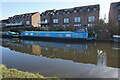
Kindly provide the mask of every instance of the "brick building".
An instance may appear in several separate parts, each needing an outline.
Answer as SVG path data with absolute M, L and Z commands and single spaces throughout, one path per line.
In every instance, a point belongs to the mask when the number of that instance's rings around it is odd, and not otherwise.
M 4 20 L 0 20 L 0 28 L 1 28 L 5 27 L 8 22 L 8 19 L 2 19 Z
M 109 22 L 113 24 L 118 25 L 120 26 L 120 2 L 113 2 L 115 3 L 111 3 L 110 7 L 109 16 Z
M 56 9 L 52 10 L 46 10 L 46 11 L 41 13 L 41 23 L 40 21 L 41 26 L 48 27 L 61 27 L 66 28 L 70 26 L 76 26 L 80 27 L 84 25 L 85 26 L 91 27 L 95 25 L 99 22 L 99 12 L 100 8 L 99 4 L 97 5 L 93 5 L 78 7 L 70 8 L 66 9 L 54 10 Z
M 41 26 L 37 23 L 40 21 L 40 13 L 39 12 L 35 12 L 33 13 L 29 13 L 17 15 L 12 16 L 14 17 L 9 17 L 8 20 L 9 23 L 6 24 L 6 27 L 37 27 Z

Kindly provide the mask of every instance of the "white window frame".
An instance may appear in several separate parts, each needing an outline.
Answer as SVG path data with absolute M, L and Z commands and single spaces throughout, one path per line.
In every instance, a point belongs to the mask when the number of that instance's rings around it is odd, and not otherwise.
M 44 19 L 44 22 L 47 23 L 48 23 L 48 19 Z
M 69 18 L 64 18 L 63 21 L 65 23 L 69 23 Z
M 26 25 L 30 25 L 30 21 L 26 21 Z
M 88 27 L 94 27 L 96 25 L 94 24 L 90 24 L 92 23 L 88 24 Z
M 93 8 L 94 11 L 98 10 L 96 9 L 98 8 Z
M 89 9 L 88 7 L 87 12 L 90 12 L 90 8 Z
M 95 20 L 95 16 L 89 16 L 88 19 L 89 22 L 94 22 Z
M 77 13 L 77 10 L 74 10 L 74 13 Z
M 79 9 L 79 12 L 82 12 L 83 10 L 84 9 Z
M 74 22 L 81 22 L 81 17 L 75 17 L 74 20 Z
M 53 19 L 53 23 L 58 23 L 58 19 Z

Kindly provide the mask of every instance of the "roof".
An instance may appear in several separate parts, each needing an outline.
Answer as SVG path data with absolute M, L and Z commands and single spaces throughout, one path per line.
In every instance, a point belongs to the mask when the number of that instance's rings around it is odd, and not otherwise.
M 5 19 L 1 20 L 1 22 L 6 23 L 8 22 L 8 19 Z
M 33 12 L 31 13 L 27 13 L 23 14 L 15 15 L 12 17 L 18 16 L 29 15 L 33 15 L 39 12 Z
M 111 3 L 111 6 L 115 7 L 114 8 L 119 5 L 120 7 L 120 2 L 115 2 Z
M 90 5 L 77 7 L 72 8 L 68 8 L 56 10 L 55 9 L 51 10 L 47 10 L 41 13 L 45 14 L 43 13 L 48 13 L 48 14 L 56 12 L 69 11 L 77 10 L 81 9 L 86 10 L 89 8 L 91 9 L 92 8 L 97 8 L 99 10 L 100 9 L 100 5 L 98 4 L 94 5 Z

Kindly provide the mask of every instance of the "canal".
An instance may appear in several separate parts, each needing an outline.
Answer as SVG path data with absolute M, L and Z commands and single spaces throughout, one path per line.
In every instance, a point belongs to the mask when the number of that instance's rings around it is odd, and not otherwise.
M 118 52 L 120 49 L 119 45 L 117 43 L 103 42 L 84 42 L 75 44 L 71 43 L 63 43 L 55 42 L 35 41 L 26 40 L 14 39 L 9 39 L 5 38 L 1 39 L 0 37 L 0 42 L 2 43 L 0 46 L 1 50 L 2 48 L 2 53 L 0 53 L 2 56 L 2 64 L 6 65 L 9 68 L 17 68 L 15 69 L 26 71 L 35 73 L 39 73 L 45 76 L 50 77 L 55 76 L 53 77 L 68 78 L 116 78 L 120 75 L 118 75 L 118 71 L 120 68 L 120 67 L 118 64 Z

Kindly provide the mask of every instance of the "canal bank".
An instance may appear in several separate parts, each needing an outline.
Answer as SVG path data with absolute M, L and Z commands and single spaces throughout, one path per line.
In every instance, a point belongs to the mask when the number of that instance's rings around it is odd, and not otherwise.
M 11 79 L 15 79 L 16 77 L 16 79 L 21 78 L 25 78 L 23 79 L 28 78 L 32 78 L 36 79 L 34 78 L 38 79 L 47 80 L 45 79 L 50 80 L 60 80 L 60 79 L 53 77 L 43 77 L 42 75 L 38 74 L 36 74 L 28 72 L 21 71 L 14 68 L 12 68 L 8 69 L 5 65 L 1 64 L 0 65 L 0 79 L 9 79 L 7 78 Z

